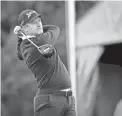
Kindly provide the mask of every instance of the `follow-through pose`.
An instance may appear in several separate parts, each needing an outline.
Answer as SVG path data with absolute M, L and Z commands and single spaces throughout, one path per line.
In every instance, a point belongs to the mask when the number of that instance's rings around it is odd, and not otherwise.
M 18 53 L 18 58 L 21 60 L 25 60 L 25 61 L 27 65 L 34 75 L 37 80 L 38 90 L 36 95 L 34 98 L 34 112 L 35 116 L 76 116 L 75 107 L 75 102 L 73 94 L 72 96 L 70 77 L 68 72 L 66 68 L 60 58 L 55 47 L 54 46 L 55 42 L 58 37 L 60 32 L 59 27 L 52 25 L 42 25 L 41 16 L 41 15 L 37 13 L 37 12 L 30 9 L 28 9 L 20 13 L 18 20 L 18 26 L 15 27 L 14 32 L 17 35 L 18 39 L 18 43 L 17 47 Z

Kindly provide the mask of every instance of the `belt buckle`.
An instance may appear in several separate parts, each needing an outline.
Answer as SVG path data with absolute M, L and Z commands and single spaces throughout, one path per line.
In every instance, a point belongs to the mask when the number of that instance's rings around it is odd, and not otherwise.
M 68 96 L 68 92 L 72 91 L 71 90 L 70 88 L 66 89 L 60 90 L 65 92 L 65 96 Z

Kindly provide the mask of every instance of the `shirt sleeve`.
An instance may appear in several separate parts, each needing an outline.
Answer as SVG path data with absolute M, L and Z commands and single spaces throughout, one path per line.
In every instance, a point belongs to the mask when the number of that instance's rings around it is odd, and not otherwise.
M 38 36 L 37 36 L 36 40 L 37 38 L 37 42 L 36 42 L 40 47 L 40 45 L 49 44 L 54 45 L 59 35 L 60 31 L 59 27 L 52 25 L 44 25 L 43 27 L 44 33 Z

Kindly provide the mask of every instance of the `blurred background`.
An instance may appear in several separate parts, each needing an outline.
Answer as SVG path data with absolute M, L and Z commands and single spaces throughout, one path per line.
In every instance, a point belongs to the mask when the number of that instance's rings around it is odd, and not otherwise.
M 53 1 L 28 1 L 30 2 L 22 1 L 2 1 L 1 4 L 1 64 L 2 71 L 1 76 L 1 84 L 2 88 L 1 93 L 1 98 L 2 116 L 33 116 L 33 97 L 34 97 L 37 90 L 36 81 L 30 70 L 29 70 L 24 62 L 17 59 L 16 51 L 17 37 L 13 34 L 13 30 L 14 28 L 17 24 L 17 20 L 19 15 L 21 11 L 29 8 L 37 11 L 38 13 L 42 13 L 43 15 L 43 24 L 53 24 L 59 26 L 61 31 L 58 39 L 56 43 L 56 47 L 63 62 L 66 66 L 68 68 L 67 64 L 67 60 L 66 39 L 67 39 L 66 34 L 67 29 L 66 28 L 65 7 L 65 2 L 63 1 L 57 1 L 59 2 Z

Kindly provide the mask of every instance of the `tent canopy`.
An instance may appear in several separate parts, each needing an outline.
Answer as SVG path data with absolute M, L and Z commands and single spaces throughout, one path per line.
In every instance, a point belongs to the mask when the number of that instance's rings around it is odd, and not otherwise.
M 82 47 L 86 46 L 99 44 L 103 45 L 107 44 L 118 43 L 122 42 L 121 32 L 122 28 L 121 20 L 122 18 L 121 14 L 122 10 L 122 2 L 110 2 L 104 1 L 106 2 L 101 2 L 94 7 L 93 9 L 88 12 L 87 13 L 84 17 L 79 20 L 76 25 L 76 46 L 78 47 Z

